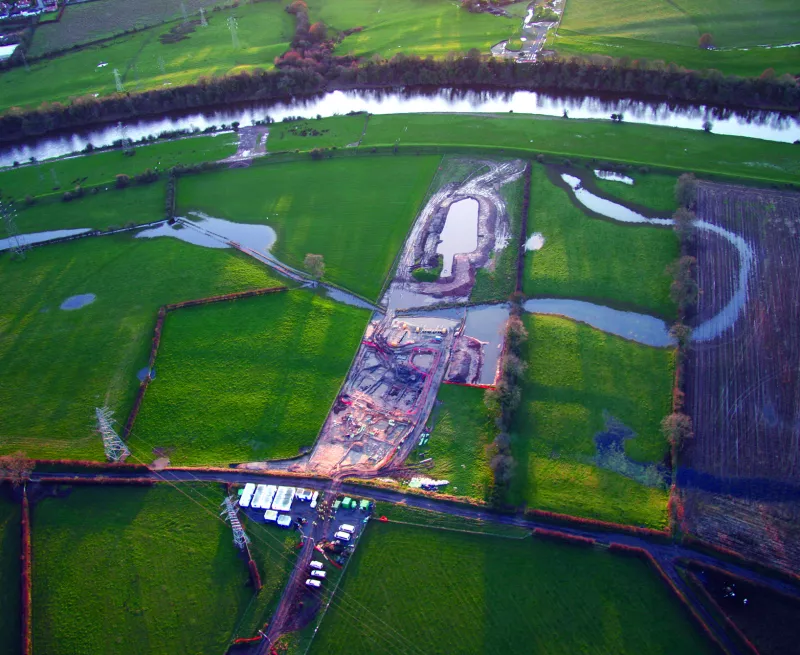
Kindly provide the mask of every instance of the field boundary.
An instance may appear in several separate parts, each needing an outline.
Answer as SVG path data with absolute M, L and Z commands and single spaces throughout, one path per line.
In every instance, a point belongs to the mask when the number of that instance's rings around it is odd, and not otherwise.
M 523 193 L 523 200 L 521 210 L 522 214 L 521 218 L 520 241 L 517 259 L 517 268 L 516 293 L 522 293 L 524 273 L 527 236 L 528 214 L 530 206 L 530 202 L 532 171 L 532 164 L 529 159 L 524 173 L 525 177 L 525 183 Z
M 143 402 L 146 391 L 152 379 L 151 375 L 154 367 L 167 313 L 180 309 L 202 305 L 234 300 L 287 291 L 289 287 L 283 286 L 277 286 L 231 293 L 164 305 L 158 309 L 148 364 L 148 372 L 140 384 L 132 407 L 122 431 L 121 438 L 125 440 L 131 432 Z
M 20 613 L 21 623 L 21 655 L 33 655 L 32 632 L 32 558 L 30 512 L 29 502 L 27 496 L 27 488 L 23 489 L 21 520 L 21 575 L 20 579 L 21 591 Z

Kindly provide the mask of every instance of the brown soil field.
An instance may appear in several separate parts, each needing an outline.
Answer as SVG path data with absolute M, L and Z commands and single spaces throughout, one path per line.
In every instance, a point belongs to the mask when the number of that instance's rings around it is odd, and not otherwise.
M 698 192 L 698 218 L 741 236 L 752 250 L 745 304 L 732 326 L 713 339 L 695 343 L 687 367 L 687 408 L 694 422 L 695 438 L 682 450 L 679 482 L 685 499 L 687 528 L 707 541 L 731 548 L 765 563 L 789 570 L 800 570 L 800 344 L 800 285 L 797 280 L 800 263 L 800 194 L 707 183 L 701 183 Z M 740 257 L 730 243 L 712 232 L 698 232 L 698 280 L 702 290 L 697 317 L 704 320 L 724 306 L 740 286 Z

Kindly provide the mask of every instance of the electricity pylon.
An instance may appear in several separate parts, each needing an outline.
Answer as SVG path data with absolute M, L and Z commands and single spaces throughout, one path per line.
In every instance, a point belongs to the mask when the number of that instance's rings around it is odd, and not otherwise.
M 113 427 L 113 412 L 106 407 L 101 408 L 96 408 L 96 416 L 104 447 L 107 459 L 113 462 L 118 462 L 125 457 L 130 456 L 130 451 L 127 446 L 117 434 Z

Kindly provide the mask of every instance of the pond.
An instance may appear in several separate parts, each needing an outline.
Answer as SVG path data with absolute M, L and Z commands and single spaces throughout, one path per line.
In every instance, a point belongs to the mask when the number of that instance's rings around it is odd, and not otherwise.
M 479 204 L 474 198 L 467 198 L 453 203 L 449 208 L 444 227 L 440 235 L 440 242 L 437 247 L 437 253 L 443 255 L 443 266 L 440 276 L 444 278 L 451 275 L 453 266 L 453 259 L 456 254 L 471 253 L 478 247 L 478 216 Z

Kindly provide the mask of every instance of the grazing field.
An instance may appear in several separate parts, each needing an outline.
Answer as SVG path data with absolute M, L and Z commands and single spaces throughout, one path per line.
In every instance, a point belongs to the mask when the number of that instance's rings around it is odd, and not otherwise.
M 346 37 L 336 48 L 337 54 L 353 54 L 364 58 L 377 54 L 387 57 L 400 52 L 407 54 L 444 56 L 450 53 L 464 53 L 474 47 L 488 55 L 491 46 L 517 33 L 527 4 L 519 2 L 505 9 L 518 15 L 511 18 L 471 13 L 461 8 L 458 3 L 442 0 L 310 0 L 308 4 L 311 21 L 323 20 L 329 27 L 341 30 L 362 26 L 364 30 Z
M 0 110 L 13 106 L 37 105 L 45 101 L 66 101 L 73 97 L 96 93 L 102 96 L 117 92 L 113 70 L 119 70 L 125 92 L 139 91 L 194 83 L 202 76 L 214 76 L 237 71 L 272 68 L 274 59 L 288 49 L 294 30 L 293 18 L 284 11 L 284 2 L 262 2 L 217 12 L 207 12 L 208 26 L 194 25 L 195 29 L 179 40 L 172 37 L 169 31 L 182 28 L 182 20 L 141 31 L 49 59 L 31 62 L 30 73 L 21 67 L 0 74 Z M 230 16 L 237 18 L 239 47 L 234 49 L 227 21 Z M 100 0 L 78 6 L 89 10 L 109 0 Z M 79 7 L 67 7 L 65 16 Z M 59 23 L 41 29 L 61 28 Z
M 486 410 L 483 390 L 453 385 L 442 385 L 439 390 L 433 419 L 434 427 L 427 445 L 421 449 L 425 456 L 433 458 L 434 467 L 424 474 L 430 478 L 451 480 L 447 489 L 448 493 L 484 500 L 488 498 L 492 478 L 487 450 L 496 433 L 496 429 Z M 412 457 L 409 461 L 418 461 L 419 457 Z
M 325 299 L 309 291 L 295 291 L 178 310 L 167 317 L 156 364 L 157 376 L 148 389 L 130 444 L 143 461 L 152 456 L 152 447 L 169 449 L 171 462 L 185 464 L 218 463 L 293 457 L 304 447 L 311 447 L 345 376 L 368 319 L 369 311 Z
M 658 59 L 674 62 L 692 68 L 716 68 L 728 73 L 757 75 L 771 65 L 778 73 L 795 72 L 800 55 L 794 48 L 775 49 L 753 48 L 757 46 L 789 44 L 800 40 L 800 29 L 792 19 L 797 9 L 792 0 L 712 0 L 708 2 L 689 0 L 680 5 L 652 0 L 641 2 L 610 2 L 606 0 L 571 0 L 566 5 L 564 16 L 556 37 L 550 41 L 561 54 L 589 53 L 598 52 L 618 57 Z M 721 50 L 703 50 L 698 47 L 699 36 L 706 33 L 712 34 L 714 44 Z
M 529 333 L 525 360 L 528 366 L 522 387 L 522 401 L 511 430 L 513 454 L 517 463 L 511 491 L 512 502 L 557 512 L 657 528 L 665 527 L 667 494 L 664 487 L 653 482 L 652 471 L 638 470 L 637 465 L 659 464 L 669 449 L 660 429 L 660 420 L 671 411 L 673 356 L 672 350 L 647 347 L 560 317 L 528 315 L 523 318 Z M 594 437 L 608 429 L 607 419 L 609 415 L 631 429 L 635 436 L 624 440 L 624 453 L 630 469 L 627 476 L 617 472 L 624 464 L 620 461 L 602 468 L 595 462 L 599 451 Z
M 796 458 L 800 404 L 800 350 L 796 320 L 800 313 L 800 290 L 794 282 L 800 261 L 800 194 L 703 183 L 699 186 L 697 216 L 742 237 L 752 250 L 752 265 L 743 269 L 737 251 L 715 234 L 701 231 L 698 246 L 698 282 L 702 290 L 697 312 L 704 321 L 738 296 L 746 301 L 738 312 L 734 308 L 730 327 L 694 345 L 687 370 L 687 406 L 694 422 L 695 438 L 688 444 L 681 464 L 687 468 L 688 515 L 692 529 L 705 538 L 741 550 L 758 561 L 796 571 L 800 565 L 800 532 L 797 521 L 800 516 L 797 489 L 800 461 Z M 726 487 L 733 482 L 737 491 L 727 498 Z M 745 292 L 740 292 L 743 277 L 747 279 Z
M 138 0 L 135 4 L 121 0 L 102 0 L 96 2 L 80 4 L 73 4 L 65 9 L 60 21 L 56 24 L 43 26 L 36 30 L 29 54 L 35 56 L 114 36 L 124 31 L 136 29 L 140 30 L 148 26 L 157 25 L 172 18 L 177 18 L 182 15 L 182 5 L 190 13 L 198 12 L 200 7 L 209 7 L 216 4 L 216 0 Z
M 301 269 L 306 253 L 323 254 L 326 267 L 324 278 L 371 299 L 376 299 L 410 226 L 414 221 L 441 157 L 393 157 L 388 156 L 284 163 L 277 165 L 262 165 L 184 177 L 178 181 L 178 211 L 184 213 L 193 210 L 238 222 L 270 225 L 278 235 L 271 253 L 287 264 Z
M 90 228 L 104 230 L 122 227 L 131 223 L 141 224 L 165 218 L 165 197 L 166 181 L 160 180 L 144 186 L 133 186 L 121 190 L 110 187 L 108 191 L 103 190 L 94 195 L 88 193 L 81 198 L 66 202 L 54 197 L 27 207 L 18 208 L 16 222 L 20 233 L 30 233 L 49 230 L 80 228 Z
M 314 148 L 321 148 L 344 147 L 358 142 L 367 125 L 368 114 L 364 113 L 358 115 L 336 116 L 324 119 L 313 119 L 289 122 L 276 123 L 271 125 L 266 148 L 271 152 L 278 152 L 298 150 L 310 150 Z
M 20 521 L 21 507 L 19 502 L 12 502 L 8 489 L 0 489 L 0 655 L 17 655 L 20 651 Z
M 489 266 L 476 270 L 476 281 L 469 300 L 476 303 L 497 300 L 506 300 L 516 291 L 517 273 L 517 266 L 519 254 L 524 191 L 528 175 L 527 170 L 519 179 L 502 187 L 499 192 L 505 203 L 509 218 L 509 230 L 508 239 L 502 251 L 493 253 L 494 260 L 489 262 Z
M 678 240 L 671 229 L 647 226 L 625 225 L 588 216 L 581 207 L 573 203 L 565 185 L 555 185 L 560 179 L 557 173 L 534 163 L 532 174 L 531 200 L 528 221 L 528 234 L 540 233 L 545 240 L 540 250 L 526 252 L 523 291 L 527 296 L 580 298 L 623 308 L 631 307 L 646 313 L 656 314 L 670 321 L 675 315 L 676 308 L 669 296 L 670 279 L 664 270 L 678 255 Z
M 186 165 L 223 159 L 236 153 L 238 136 L 232 133 L 224 133 L 213 136 L 203 136 L 167 141 L 136 147 L 134 156 L 126 156 L 120 149 L 93 154 L 45 161 L 34 165 L 0 169 L 0 195 L 20 201 L 28 195 L 35 197 L 53 195 L 60 198 L 64 191 L 71 190 L 78 184 L 86 188 L 101 185 L 113 186 L 117 174 L 125 174 L 131 177 L 148 169 L 164 171 L 178 164 Z
M 594 177 L 591 182 L 603 193 L 621 200 L 626 203 L 640 205 L 648 208 L 654 212 L 659 212 L 667 216 L 672 215 L 677 208 L 675 197 L 675 185 L 677 180 L 676 176 L 652 173 L 641 173 L 629 171 L 622 173 L 634 180 L 634 185 L 630 185 L 617 181 L 601 179 Z
M 0 346 L 0 407 L 4 407 L 0 428 L 0 453 L 5 454 L 22 448 L 31 457 L 56 458 L 103 459 L 103 445 L 93 429 L 94 407 L 107 403 L 124 420 L 138 386 L 137 371 L 147 363 L 157 308 L 166 303 L 273 285 L 279 282 L 266 268 L 232 251 L 201 248 L 168 238 L 135 239 L 127 235 L 115 235 L 38 248 L 28 252 L 24 262 L 0 256 Z M 75 311 L 60 310 L 61 303 L 73 295 L 95 293 L 96 301 Z
M 392 653 L 546 653 L 553 655 L 585 652 L 625 654 L 708 653 L 713 652 L 666 589 L 642 561 L 591 550 L 532 539 L 502 538 L 375 522 L 369 526 L 346 573 L 343 582 L 309 652 L 334 655 Z
M 246 563 L 232 541 L 230 528 L 217 517 L 224 494 L 218 485 L 182 485 L 180 489 L 166 485 L 149 488 L 128 487 L 74 488 L 66 496 L 41 500 L 33 510 L 33 624 L 34 652 L 73 655 L 101 653 L 222 653 L 253 598 Z M 266 610 L 265 598 L 276 599 L 287 577 L 283 560 L 292 554 L 285 533 L 273 552 L 255 540 L 254 554 L 268 579 L 278 578 L 262 592 L 255 604 Z M 264 613 L 256 619 L 262 625 L 270 616 Z
M 605 121 L 512 115 L 464 115 L 411 114 L 371 116 L 362 147 L 392 146 L 399 140 L 400 152 L 421 145 L 451 147 L 495 148 L 509 156 L 520 156 L 526 153 L 549 153 L 563 157 L 593 158 L 637 165 L 646 165 L 673 170 L 679 174 L 687 171 L 765 181 L 800 183 L 800 159 L 794 144 L 772 142 L 756 139 L 709 134 L 703 132 L 629 123 L 615 124 Z

